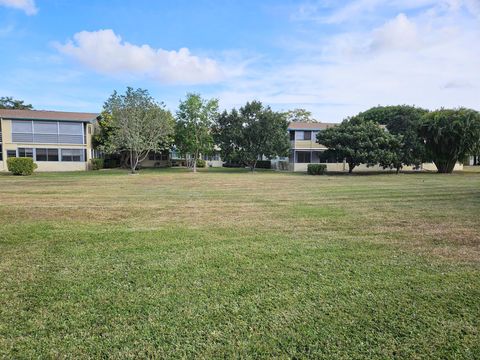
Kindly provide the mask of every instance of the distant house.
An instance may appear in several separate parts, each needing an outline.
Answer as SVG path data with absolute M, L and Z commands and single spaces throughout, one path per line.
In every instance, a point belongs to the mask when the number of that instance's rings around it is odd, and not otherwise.
M 10 157 L 30 157 L 38 164 L 38 171 L 65 171 L 88 170 L 88 161 L 92 158 L 92 141 L 93 125 L 97 120 L 100 114 L 92 113 L 66 112 L 52 111 L 0 109 L 0 171 L 8 171 L 6 159 Z
M 316 137 L 319 131 L 335 126 L 337 124 L 329 123 L 313 123 L 291 122 L 288 127 L 291 146 L 289 156 L 289 166 L 291 171 L 307 171 L 308 164 L 313 163 L 338 163 L 337 159 L 327 156 L 325 152 L 328 148 L 316 142 Z

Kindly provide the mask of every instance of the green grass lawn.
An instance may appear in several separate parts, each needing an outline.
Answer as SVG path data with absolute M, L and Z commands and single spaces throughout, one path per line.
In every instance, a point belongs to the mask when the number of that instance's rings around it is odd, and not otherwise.
M 39 174 L 29 177 L 0 176 L 0 358 L 41 358 L 82 357 L 137 358 L 142 357 L 227 358 L 480 358 L 480 172 L 472 171 L 450 175 L 418 174 L 347 176 L 318 176 L 260 171 L 254 174 L 241 170 L 205 170 L 195 174 L 179 169 L 142 171 L 137 177 L 118 170 L 83 173 Z

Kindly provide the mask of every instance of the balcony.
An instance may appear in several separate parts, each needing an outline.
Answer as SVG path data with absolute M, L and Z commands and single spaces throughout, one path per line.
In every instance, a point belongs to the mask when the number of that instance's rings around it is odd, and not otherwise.
M 291 143 L 291 148 L 294 149 L 326 149 L 326 147 L 320 144 L 316 143 L 316 141 L 314 140 L 292 140 Z

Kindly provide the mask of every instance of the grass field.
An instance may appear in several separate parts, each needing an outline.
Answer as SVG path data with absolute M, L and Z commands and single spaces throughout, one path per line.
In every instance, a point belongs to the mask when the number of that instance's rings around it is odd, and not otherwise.
M 122 171 L 34 175 L 26 178 L 0 174 L 0 357 L 11 358 L 109 357 L 260 358 L 480 358 L 480 172 L 472 171 L 453 175 L 419 174 L 352 176 L 312 176 L 264 171 L 254 174 L 238 170 L 205 170 L 195 175 L 180 169 L 143 171 L 139 176 L 130 176 Z

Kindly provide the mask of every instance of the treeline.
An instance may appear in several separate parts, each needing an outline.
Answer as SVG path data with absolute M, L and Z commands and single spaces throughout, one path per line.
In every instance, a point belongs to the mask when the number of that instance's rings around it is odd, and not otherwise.
M 115 91 L 105 103 L 94 139 L 96 147 L 105 153 L 121 154 L 123 164 L 129 166 L 133 173 L 150 152 L 159 152 L 174 149 L 190 160 L 189 164 L 195 172 L 200 155 L 209 155 L 218 147 L 223 161 L 248 165 L 253 171 L 262 156 L 270 158 L 287 156 L 290 146 L 287 129 L 289 121 L 314 121 L 308 111 L 299 109 L 286 113 L 277 112 L 257 101 L 248 102 L 238 110 L 219 112 L 217 99 L 204 99 L 198 94 L 190 93 L 181 101 L 175 115 L 168 111 L 163 103 L 156 102 L 146 90 L 127 88 L 126 94 L 119 94 Z M 350 173 L 359 164 L 378 165 L 399 171 L 405 166 L 418 166 L 425 162 L 434 162 L 439 173 L 451 173 L 457 161 L 462 161 L 468 156 L 480 153 L 480 113 L 471 109 L 462 108 L 431 111 L 413 106 L 395 106 L 375 107 L 345 120 L 337 126 L 319 132 L 316 140 L 327 147 L 332 156 L 348 163 Z
M 115 91 L 105 103 L 94 139 L 94 146 L 106 154 L 120 154 L 122 164 L 129 167 L 133 173 L 150 152 L 159 152 L 174 149 L 190 160 L 189 164 L 195 172 L 201 155 L 210 155 L 218 148 L 224 161 L 248 165 L 254 171 L 258 160 L 263 156 L 270 158 L 287 155 L 289 147 L 288 128 L 288 118 L 285 113 L 277 112 L 257 101 L 249 102 L 238 110 L 219 112 L 217 99 L 204 99 L 198 94 L 190 93 L 180 103 L 175 115 L 166 109 L 164 104 L 156 102 L 146 90 L 127 88 L 126 93 L 121 95 Z
M 406 105 L 396 106 L 375 107 L 345 120 L 338 126 L 319 132 L 317 141 L 329 148 L 328 152 L 332 153 L 339 159 L 344 159 L 348 164 L 350 173 L 357 165 L 364 164 L 371 166 L 378 164 L 384 168 L 390 168 L 399 171 L 405 166 L 418 166 L 426 162 L 434 162 L 439 173 L 451 173 L 458 161 L 465 161 L 468 156 L 480 153 L 480 113 L 474 110 L 465 108 L 451 109 L 441 109 L 433 111 Z

